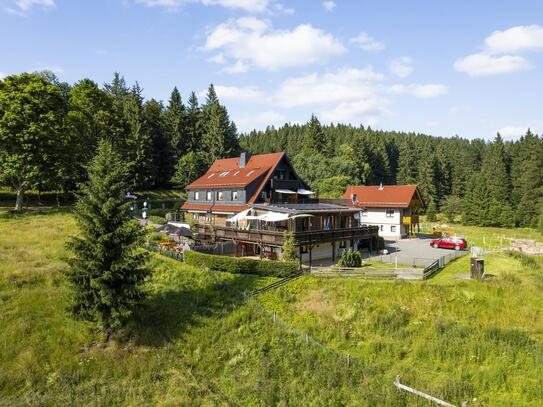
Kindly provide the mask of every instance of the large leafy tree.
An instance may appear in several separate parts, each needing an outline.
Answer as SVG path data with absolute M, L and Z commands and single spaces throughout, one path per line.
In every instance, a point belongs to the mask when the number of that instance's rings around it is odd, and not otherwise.
M 9 76 L 0 81 L 0 183 L 13 187 L 17 193 L 15 210 L 21 211 L 23 207 L 24 194 L 29 188 L 42 185 L 56 186 L 60 183 L 65 164 L 67 142 L 63 132 L 65 113 L 65 99 L 58 88 L 39 74 L 25 74 Z
M 73 297 L 73 311 L 77 316 L 87 320 L 97 322 L 107 338 L 125 323 L 144 296 L 142 285 L 148 273 L 145 266 L 146 254 L 139 247 L 145 233 L 142 227 L 131 218 L 130 203 L 125 200 L 128 184 L 128 172 L 121 156 L 115 150 L 111 142 L 102 139 L 99 144 L 96 156 L 90 164 L 88 172 L 88 182 L 83 185 L 74 212 L 81 234 L 73 238 L 68 245 L 74 256 L 69 260 L 70 270 L 67 275 L 72 287 Z
M 191 151 L 180 158 L 176 166 L 175 173 L 171 180 L 172 185 L 185 189 L 185 187 L 204 173 L 206 169 L 206 158 L 204 153 Z

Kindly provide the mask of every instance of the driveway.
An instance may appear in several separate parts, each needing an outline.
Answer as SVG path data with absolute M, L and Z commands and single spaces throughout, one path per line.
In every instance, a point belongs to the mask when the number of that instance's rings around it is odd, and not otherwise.
M 422 236 L 411 239 L 404 239 L 396 241 L 390 240 L 385 240 L 385 247 L 389 254 L 387 255 L 373 255 L 369 258 L 387 263 L 396 263 L 404 265 L 425 267 L 433 262 L 440 257 L 454 253 L 454 250 L 442 249 L 436 249 L 430 246 L 430 241 L 434 238 Z M 365 251 L 364 258 L 369 254 Z

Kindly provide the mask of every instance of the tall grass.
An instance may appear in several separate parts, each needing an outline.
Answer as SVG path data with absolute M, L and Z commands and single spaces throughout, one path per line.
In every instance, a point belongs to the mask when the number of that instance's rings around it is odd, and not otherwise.
M 106 345 L 91 324 L 74 320 L 66 311 L 70 296 L 63 278 L 66 236 L 77 232 L 70 213 L 55 212 L 41 215 L 0 216 L 0 402 L 1 406 L 36 405 L 192 405 L 295 406 L 303 405 L 426 406 L 426 402 L 396 390 L 392 384 L 397 373 L 408 384 L 452 402 L 470 401 L 470 406 L 541 406 L 543 367 L 543 304 L 540 272 L 524 267 L 519 259 L 502 254 L 486 264 L 496 277 L 483 283 L 455 280 L 455 273 L 466 270 L 468 259 L 458 259 L 435 279 L 425 282 L 392 282 L 304 277 L 247 302 L 240 293 L 269 284 L 274 279 L 214 272 L 191 267 L 153 253 L 150 265 L 154 272 L 145 285 L 149 296 L 129 325 Z M 515 279 L 508 278 L 506 273 L 514 273 Z

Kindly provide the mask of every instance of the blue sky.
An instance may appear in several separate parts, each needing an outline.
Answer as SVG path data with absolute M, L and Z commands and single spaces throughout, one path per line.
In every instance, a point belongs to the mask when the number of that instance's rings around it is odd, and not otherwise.
M 371 1 L 187 0 L 0 0 L 0 75 L 45 69 L 53 70 L 61 79 L 72 83 L 86 76 L 101 84 L 110 80 L 114 71 L 120 71 L 130 83 L 139 81 L 147 98 L 167 99 L 174 85 L 180 89 L 185 100 L 192 89 L 202 97 L 209 83 L 214 83 L 221 98 L 241 131 L 289 122 L 306 122 L 313 111 L 324 122 L 346 122 L 384 129 L 427 132 L 432 135 L 492 138 L 499 129 L 506 138 L 516 138 L 529 127 L 538 132 L 543 132 L 543 1 Z

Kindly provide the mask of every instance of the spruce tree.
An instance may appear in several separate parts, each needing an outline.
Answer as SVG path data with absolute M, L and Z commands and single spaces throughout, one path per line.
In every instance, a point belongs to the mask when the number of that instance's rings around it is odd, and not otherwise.
M 397 178 L 397 183 L 401 185 L 411 185 L 416 184 L 417 176 L 417 168 L 416 164 L 417 160 L 416 153 L 416 148 L 407 140 L 400 142 Z
M 169 102 L 164 115 L 165 123 L 165 130 L 173 151 L 173 158 L 176 160 L 188 151 L 188 145 L 185 127 L 185 107 L 182 101 L 181 95 L 177 87 L 174 87 L 170 97 Z
M 187 135 L 188 151 L 196 151 L 202 149 L 202 113 L 195 92 L 192 92 L 189 98 L 187 111 L 186 112 L 186 127 Z
M 310 120 L 307 124 L 307 142 L 306 146 L 316 152 L 326 155 L 328 151 L 328 147 L 327 143 L 326 138 L 319 120 L 313 113 Z
M 296 240 L 293 233 L 291 232 L 285 232 L 284 236 L 285 238 L 282 249 L 282 259 L 285 261 L 292 261 L 296 260 Z
M 213 85 L 209 86 L 206 103 L 202 108 L 203 149 L 208 155 L 208 161 L 212 162 L 218 158 L 226 157 L 237 153 L 239 146 L 237 136 L 237 130 L 234 124 L 230 122 L 228 114 L 225 108 L 220 104 Z
M 106 340 L 129 319 L 135 308 L 144 297 L 142 285 L 149 271 L 145 268 L 146 254 L 139 247 L 145 233 L 142 227 L 131 218 L 130 204 L 125 198 L 128 186 L 125 164 L 110 142 L 103 139 L 99 144 L 97 154 L 90 164 L 88 171 L 89 182 L 82 186 L 74 211 L 81 235 L 72 238 L 68 245 L 74 255 L 69 260 L 70 270 L 67 275 L 72 288 L 73 298 L 72 311 L 80 318 L 96 322 L 106 336 Z

